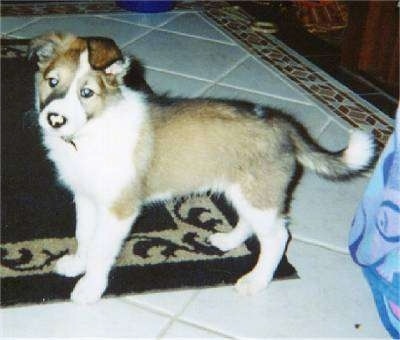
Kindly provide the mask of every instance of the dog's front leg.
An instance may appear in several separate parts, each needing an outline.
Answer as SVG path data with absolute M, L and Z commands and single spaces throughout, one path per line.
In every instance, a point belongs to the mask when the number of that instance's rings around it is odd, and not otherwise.
M 55 272 L 61 275 L 69 277 L 75 277 L 85 272 L 88 252 L 89 246 L 94 234 L 95 228 L 97 223 L 96 219 L 97 217 L 95 204 L 88 198 L 82 195 L 76 194 L 75 197 L 76 219 L 76 228 L 77 250 L 74 255 L 66 255 L 56 262 Z
M 98 212 L 98 225 L 95 231 L 93 239 L 89 247 L 86 268 L 86 273 L 77 283 L 71 295 L 71 299 L 75 302 L 82 304 L 93 303 L 100 299 L 107 287 L 108 281 L 108 276 L 116 258 L 119 253 L 125 238 L 128 234 L 134 221 L 137 216 L 137 210 L 127 217 L 121 218 L 114 214 L 109 208 L 103 207 L 99 207 Z

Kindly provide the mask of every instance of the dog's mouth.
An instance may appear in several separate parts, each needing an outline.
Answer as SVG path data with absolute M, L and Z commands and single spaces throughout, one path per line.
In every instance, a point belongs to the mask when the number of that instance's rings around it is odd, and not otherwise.
M 65 142 L 72 145 L 76 151 L 78 150 L 76 144 L 73 140 L 73 137 L 75 136 L 61 136 L 61 139 Z
M 67 118 L 66 116 L 52 112 L 42 112 L 39 120 L 39 124 L 44 131 L 47 136 L 54 138 L 60 138 L 64 142 L 72 146 L 76 150 L 78 150 L 75 140 L 76 139 L 74 126 L 73 121 Z

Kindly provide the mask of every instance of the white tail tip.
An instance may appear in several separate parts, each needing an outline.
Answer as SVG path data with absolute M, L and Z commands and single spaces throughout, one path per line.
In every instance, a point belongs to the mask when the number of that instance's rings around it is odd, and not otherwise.
M 350 169 L 355 170 L 361 170 L 368 166 L 375 153 L 375 145 L 372 134 L 366 133 L 360 130 L 353 130 L 350 134 L 349 144 L 344 153 L 343 159 Z

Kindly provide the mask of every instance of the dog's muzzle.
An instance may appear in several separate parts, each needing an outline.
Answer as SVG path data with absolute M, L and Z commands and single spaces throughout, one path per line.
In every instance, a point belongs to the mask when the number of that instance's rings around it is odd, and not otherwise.
M 51 112 L 47 114 L 47 120 L 50 126 L 56 129 L 60 128 L 61 127 L 66 124 L 67 120 L 67 118 L 62 115 L 61 115 L 57 113 Z

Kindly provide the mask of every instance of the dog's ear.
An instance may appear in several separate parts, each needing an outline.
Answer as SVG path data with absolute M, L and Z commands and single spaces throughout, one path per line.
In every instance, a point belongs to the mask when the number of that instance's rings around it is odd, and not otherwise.
M 121 60 L 118 60 L 113 63 L 104 69 L 105 77 L 107 81 L 108 84 L 115 86 L 119 85 L 124 84 L 124 78 L 126 74 L 128 71 L 130 63 L 130 59 L 126 57 Z
M 28 58 L 31 59 L 36 58 L 39 65 L 43 64 L 52 59 L 57 49 L 65 44 L 67 40 L 73 38 L 73 36 L 69 34 L 65 34 L 52 32 L 37 37 L 32 39 L 30 43 L 28 54 Z
M 112 65 L 117 62 L 123 60 L 122 54 L 120 50 L 116 44 L 112 39 L 101 37 L 86 37 L 87 42 L 89 59 L 89 63 L 93 69 L 98 70 L 104 70 Z
M 150 95 L 155 93 L 153 91 L 145 79 L 145 69 L 141 62 L 134 57 L 130 57 L 130 62 L 127 68 L 125 75 L 123 79 L 125 85 L 134 90 L 143 92 Z

